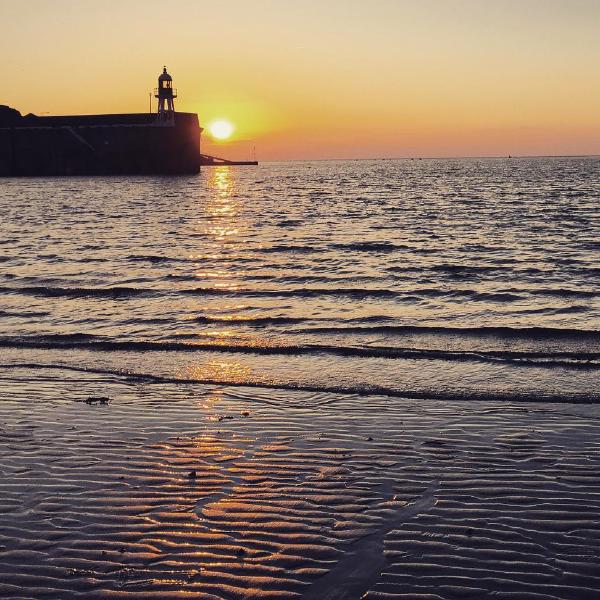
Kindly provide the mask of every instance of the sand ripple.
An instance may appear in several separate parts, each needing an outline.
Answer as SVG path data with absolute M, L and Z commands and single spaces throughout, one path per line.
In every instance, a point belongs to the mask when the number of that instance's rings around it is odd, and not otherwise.
M 254 389 L 229 389 L 179 385 L 132 383 L 90 375 L 43 372 L 39 381 L 21 380 L 13 370 L 0 401 L 0 592 L 2 598 L 262 598 L 411 598 L 575 599 L 599 597 L 600 489 L 600 410 L 594 407 L 422 401 Z M 99 394 L 111 397 L 110 404 L 75 402 Z

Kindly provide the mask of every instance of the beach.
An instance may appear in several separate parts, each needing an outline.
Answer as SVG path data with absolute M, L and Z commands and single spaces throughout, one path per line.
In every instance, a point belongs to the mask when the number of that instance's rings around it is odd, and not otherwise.
M 600 334 L 597 157 L 574 158 L 466 159 L 280 162 L 249 169 L 229 167 L 204 168 L 199 176 L 5 179 L 0 184 L 0 357 L 0 598 L 122 598 L 287 599 L 585 599 L 599 596 L 600 486 Z
M 418 401 L 359 395 L 261 390 L 240 387 L 160 384 L 56 369 L 40 370 L 34 382 L 23 368 L 1 372 L 11 382 L 0 406 L 2 495 L 0 517 L 0 596 L 8 598 L 362 598 L 541 598 L 593 598 L 600 584 L 597 572 L 600 504 L 600 414 L 597 406 L 536 403 Z

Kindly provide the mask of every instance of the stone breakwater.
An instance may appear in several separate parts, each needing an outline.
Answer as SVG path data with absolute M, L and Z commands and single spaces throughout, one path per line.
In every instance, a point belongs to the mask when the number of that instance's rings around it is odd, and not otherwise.
M 110 175 L 115 174 L 189 174 L 198 173 L 200 166 L 200 128 L 197 115 L 190 113 L 176 113 L 174 122 L 169 125 L 156 123 L 156 114 L 130 114 L 39 117 L 35 115 L 21 116 L 17 111 L 0 106 L 0 176 Z

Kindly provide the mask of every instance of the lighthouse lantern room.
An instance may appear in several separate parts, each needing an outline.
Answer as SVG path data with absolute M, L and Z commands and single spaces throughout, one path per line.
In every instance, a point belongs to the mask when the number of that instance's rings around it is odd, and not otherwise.
M 158 79 L 158 87 L 155 91 L 155 96 L 158 100 L 158 121 L 165 124 L 172 124 L 174 121 L 174 100 L 177 96 L 176 90 L 173 89 L 171 75 L 169 75 L 165 66 L 162 73 Z

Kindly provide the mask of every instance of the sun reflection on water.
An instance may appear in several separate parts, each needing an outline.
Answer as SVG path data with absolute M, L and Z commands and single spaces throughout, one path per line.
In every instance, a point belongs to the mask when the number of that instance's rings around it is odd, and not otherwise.
M 235 188 L 235 184 L 231 168 L 228 166 L 220 166 L 212 168 L 211 175 L 209 182 L 210 187 L 218 192 L 221 197 L 229 198 L 232 194 Z
M 209 195 L 205 208 L 204 214 L 200 215 L 199 224 L 204 232 L 213 242 L 216 256 L 221 256 L 223 243 L 234 244 L 240 235 L 245 232 L 247 228 L 242 217 L 242 207 L 237 191 L 237 186 L 234 173 L 229 166 L 212 167 L 209 176 L 206 182 Z
M 208 319 L 199 319 L 196 344 L 208 340 L 212 346 L 224 346 L 236 344 L 252 347 L 268 346 L 270 341 L 253 333 L 220 328 L 218 321 L 242 321 L 249 307 L 245 304 L 232 302 L 231 296 L 246 286 L 244 279 L 248 271 L 239 267 L 243 259 L 247 259 L 249 255 L 247 245 L 249 222 L 246 215 L 242 197 L 238 192 L 239 185 L 238 181 L 239 173 L 227 165 L 208 168 L 205 183 L 207 196 L 204 204 L 200 205 L 200 209 L 196 223 L 196 231 L 201 234 L 203 246 L 201 253 L 192 254 L 193 260 L 202 261 L 198 266 L 194 276 L 199 280 L 204 280 L 204 284 L 223 295 L 222 301 L 217 297 L 209 302 L 205 300 L 200 302 L 193 308 L 200 316 Z M 203 379 L 212 379 L 217 375 L 216 364 L 224 365 L 233 363 L 208 363 L 212 367 L 197 368 L 193 378 L 197 379 L 199 372 Z M 240 369 L 236 371 L 242 379 L 250 374 L 242 375 Z M 234 373 L 230 365 L 227 379 Z
M 180 375 L 185 379 L 201 381 L 236 383 L 245 383 L 262 381 L 253 372 L 252 368 L 238 361 L 224 361 L 213 360 L 198 364 L 190 364 L 185 366 Z

